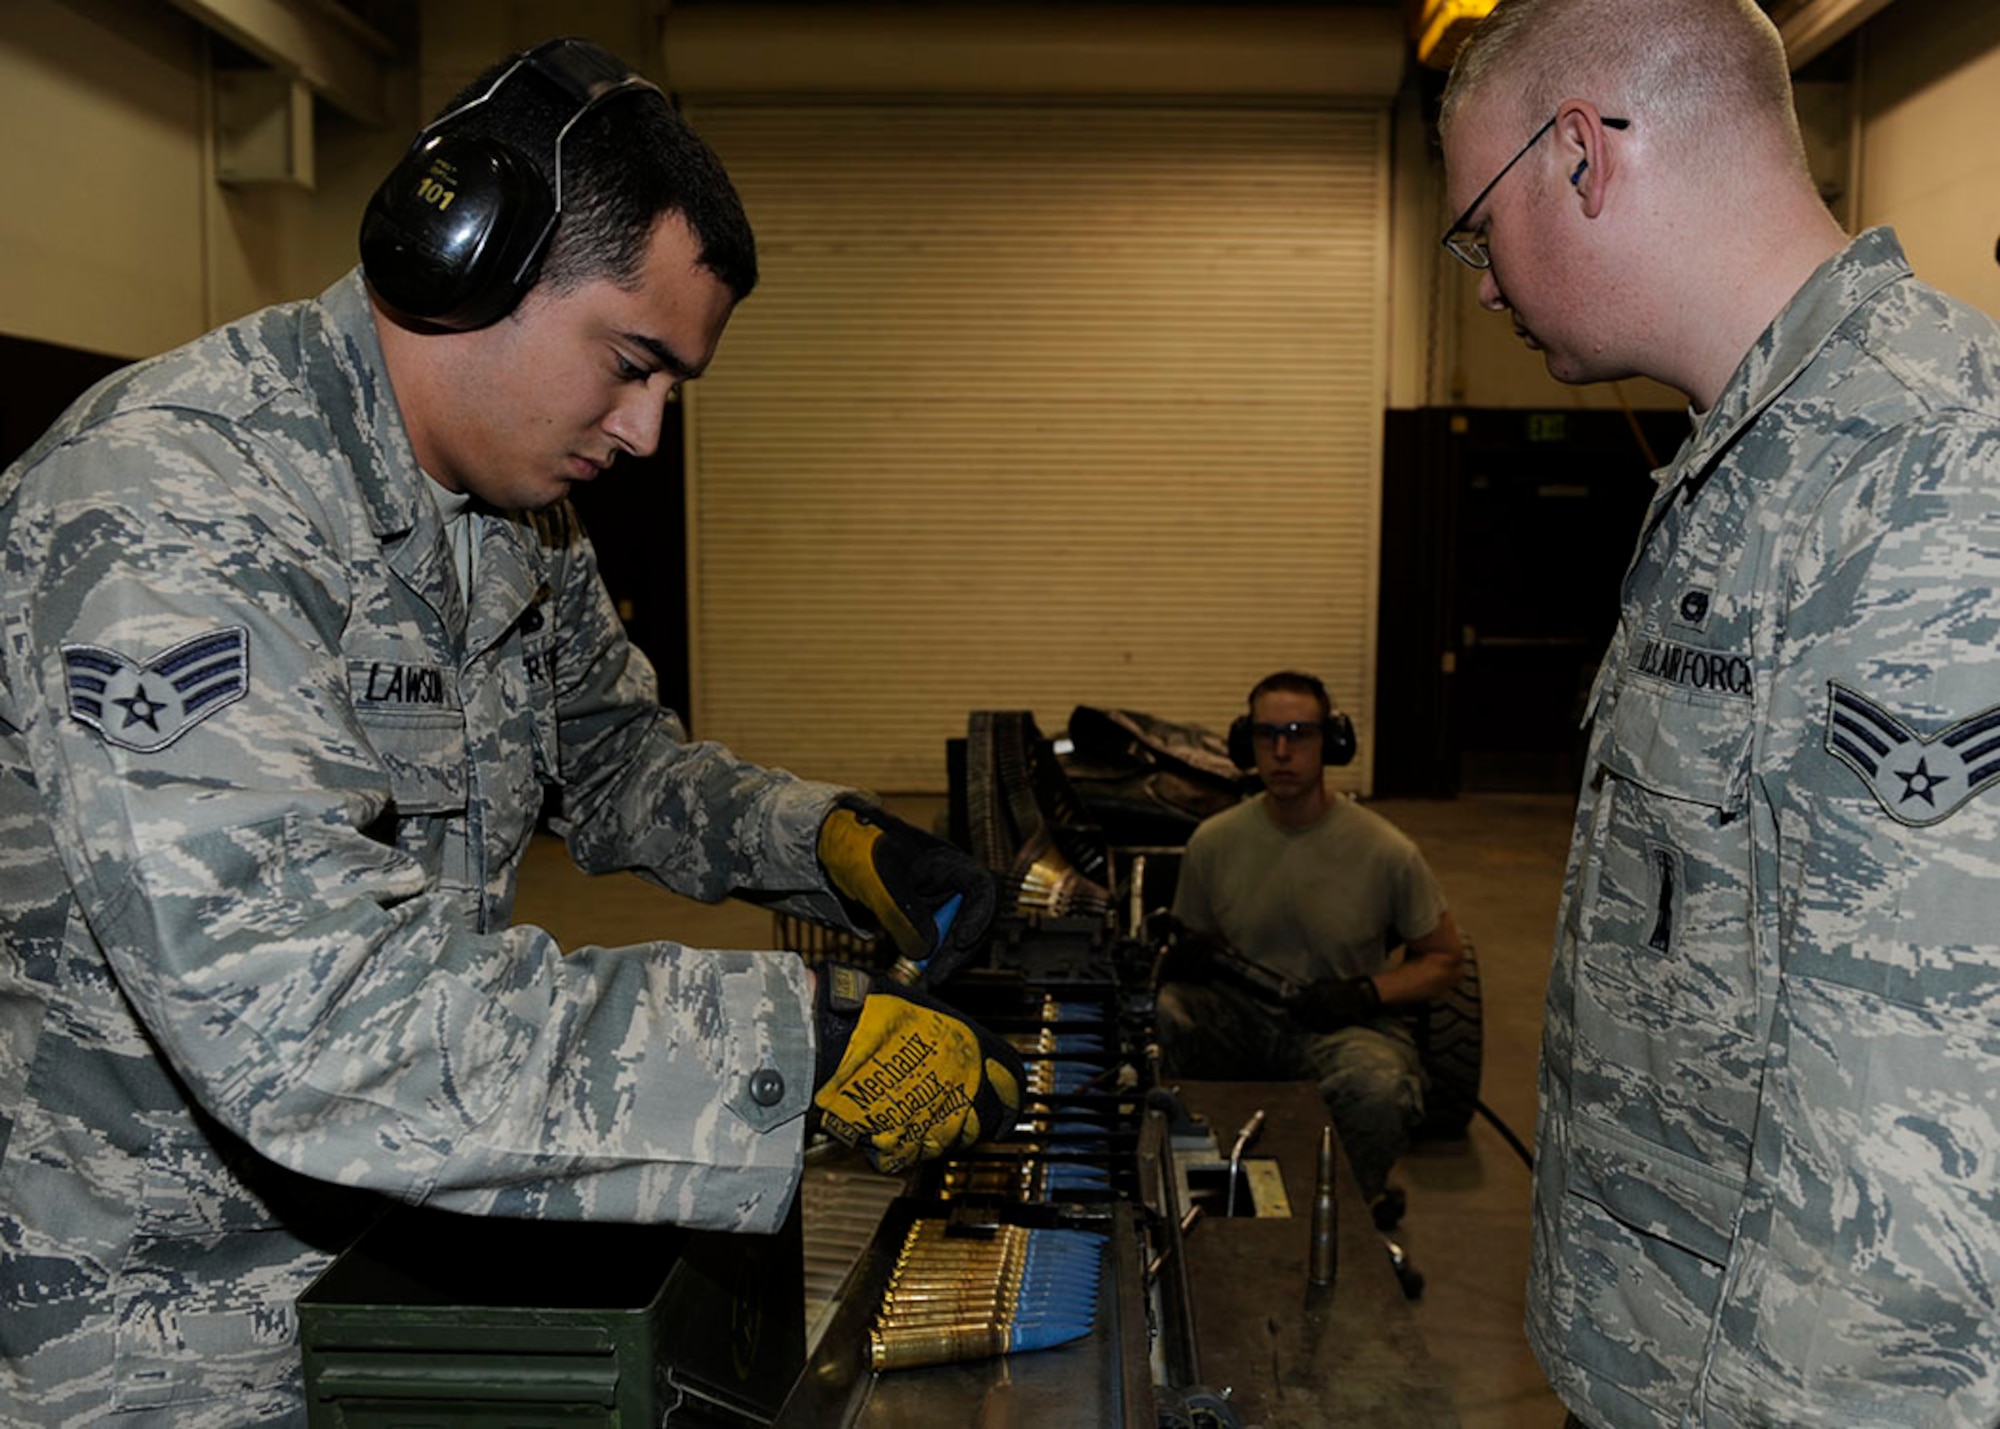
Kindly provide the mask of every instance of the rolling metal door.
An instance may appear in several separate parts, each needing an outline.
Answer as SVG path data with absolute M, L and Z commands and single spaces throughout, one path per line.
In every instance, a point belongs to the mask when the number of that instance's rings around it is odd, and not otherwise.
M 691 392 L 688 431 L 694 727 L 755 759 L 891 792 L 943 789 L 945 745 L 975 708 L 1032 708 L 1054 732 L 1077 703 L 1115 705 L 1203 723 L 1226 724 L 1253 679 L 1283 665 L 1319 672 L 1361 726 L 1361 756 L 1336 777 L 1365 793 L 1372 729 L 1380 433 L 1387 318 L 1387 110 L 1358 109 L 715 104 L 691 114 L 735 177 L 758 232 L 764 280 L 735 317 L 711 373 Z

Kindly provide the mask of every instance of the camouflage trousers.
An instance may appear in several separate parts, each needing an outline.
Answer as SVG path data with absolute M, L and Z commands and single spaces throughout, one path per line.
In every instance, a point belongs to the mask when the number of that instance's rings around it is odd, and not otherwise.
M 1364 1198 L 1371 1200 L 1384 1191 L 1391 1168 L 1407 1149 L 1423 1114 L 1424 1075 L 1412 1032 L 1398 1019 L 1390 1018 L 1318 1035 L 1297 1026 L 1282 1013 L 1222 983 L 1172 983 L 1161 986 L 1155 1016 L 1167 1073 L 1195 1080 L 1312 1080 L 1318 1086 Z

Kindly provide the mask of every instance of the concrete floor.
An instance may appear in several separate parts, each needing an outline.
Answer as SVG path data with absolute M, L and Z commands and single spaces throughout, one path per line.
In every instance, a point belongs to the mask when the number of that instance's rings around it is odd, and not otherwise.
M 1393 1178 L 1407 1190 L 1409 1212 L 1398 1237 L 1428 1281 L 1416 1314 L 1432 1357 L 1443 1368 L 1463 1429 L 1560 1429 L 1564 1415 L 1525 1344 L 1522 1328 L 1529 1176 L 1519 1157 L 1484 1118 L 1476 1118 L 1465 1141 L 1419 1147 Z M 1383 800 L 1371 805 L 1418 841 L 1438 874 L 1459 924 L 1476 945 L 1481 970 L 1485 1033 L 1482 1101 L 1526 1143 L 1532 1142 L 1542 998 L 1572 806 L 1567 796 L 1478 793 L 1447 801 Z M 557 842 L 538 838 L 523 873 L 516 917 L 548 928 L 567 947 L 669 938 L 699 947 L 761 947 L 771 942 L 771 915 L 744 903 L 703 906 L 662 892 L 627 874 L 591 880 L 576 872 Z M 890 799 L 891 807 L 922 826 L 931 826 L 942 800 Z
M 1399 1238 L 1428 1281 L 1417 1315 L 1432 1354 L 1450 1378 L 1452 1397 L 1464 1429 L 1560 1429 L 1566 1416 L 1526 1345 L 1522 1326 L 1528 1250 L 1529 1173 L 1518 1155 L 1483 1117 L 1475 1117 L 1466 1141 L 1419 1147 L 1392 1179 L 1406 1187 L 1410 1209 Z M 1484 1033 L 1482 1101 L 1526 1145 L 1532 1146 L 1543 995 L 1574 801 L 1566 796 L 1485 793 L 1446 801 L 1380 800 L 1371 806 L 1417 840 L 1440 879 L 1459 925 L 1475 945 L 1481 974 Z

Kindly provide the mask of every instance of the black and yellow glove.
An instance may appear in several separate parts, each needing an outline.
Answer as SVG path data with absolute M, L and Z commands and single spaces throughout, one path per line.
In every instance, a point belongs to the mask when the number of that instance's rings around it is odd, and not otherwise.
M 1344 978 L 1325 978 L 1308 985 L 1287 1006 L 1292 1018 L 1308 1030 L 1319 1033 L 1333 1032 L 1345 1027 L 1373 1020 L 1381 1011 L 1383 1003 L 1372 977 L 1355 976 Z
M 870 916 L 892 939 L 900 956 L 891 977 L 900 982 L 935 987 L 949 978 L 983 943 L 991 929 L 998 904 L 998 885 L 993 875 L 958 848 L 858 799 L 842 798 L 829 812 L 818 831 L 818 859 L 835 891 Z
M 1018 1055 L 1000 1039 L 932 997 L 913 988 L 876 983 L 869 973 L 846 964 L 828 963 L 818 967 L 815 1005 L 818 1036 L 816 1105 L 822 1130 L 847 1145 L 861 1147 L 877 1170 L 891 1173 L 1002 1133 L 1018 1119 L 1026 1073 Z

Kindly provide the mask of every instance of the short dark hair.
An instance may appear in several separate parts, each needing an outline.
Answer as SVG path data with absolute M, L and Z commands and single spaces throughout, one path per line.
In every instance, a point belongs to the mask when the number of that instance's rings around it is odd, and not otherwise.
M 1319 701 L 1321 721 L 1329 720 L 1334 712 L 1334 705 L 1323 682 L 1313 675 L 1296 671 L 1285 670 L 1268 675 L 1253 686 L 1246 700 L 1246 710 L 1253 714 L 1256 700 L 1265 693 L 1281 691 L 1309 695 Z
M 586 112 L 562 140 L 563 215 L 532 282 L 566 290 L 600 277 L 627 288 L 637 285 L 655 225 L 662 214 L 675 213 L 686 222 L 699 248 L 697 262 L 724 283 L 738 302 L 750 294 L 758 279 L 754 236 L 741 200 L 719 159 L 658 90 L 637 86 L 604 99 Z M 575 108 L 549 84 L 521 73 L 450 123 L 449 132 L 497 140 L 530 157 L 550 183 L 556 136 Z M 519 57 L 511 56 L 489 67 L 441 108 L 439 118 L 485 95 Z

